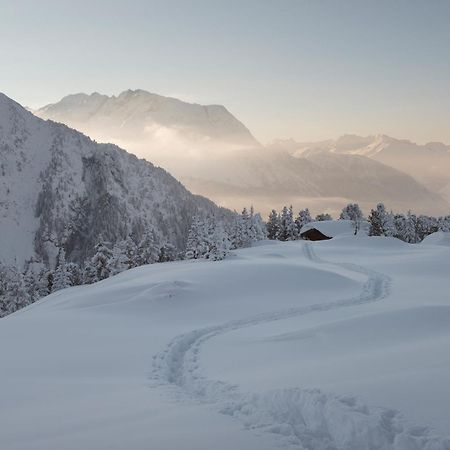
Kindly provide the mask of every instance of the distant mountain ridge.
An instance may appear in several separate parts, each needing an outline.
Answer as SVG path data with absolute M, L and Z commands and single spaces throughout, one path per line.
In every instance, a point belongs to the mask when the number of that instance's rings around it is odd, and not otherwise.
M 175 98 L 162 96 L 142 90 L 127 90 L 116 96 L 109 96 L 96 93 L 89 95 L 81 93 L 67 96 L 57 103 L 48 105 L 35 111 L 37 116 L 62 122 L 82 131 L 88 132 L 94 128 L 103 130 L 113 138 L 120 138 L 142 136 L 155 127 L 175 128 L 183 132 L 185 136 L 195 139 L 216 141 L 217 140 L 241 146 L 258 146 L 259 144 L 246 127 L 239 121 L 222 105 L 203 105 L 184 102 Z
M 166 168 L 194 192 L 203 195 L 231 209 L 239 209 L 246 205 L 252 204 L 265 215 L 273 208 L 279 208 L 285 203 L 292 203 L 295 208 L 309 207 L 315 210 L 336 213 L 347 202 L 358 201 L 367 211 L 377 202 L 384 201 L 392 208 L 404 210 L 410 209 L 433 214 L 447 213 L 449 206 L 434 186 L 422 184 L 399 164 L 390 164 L 378 156 L 383 154 L 374 137 L 345 136 L 339 140 L 307 144 L 280 140 L 266 147 L 260 145 L 244 125 L 221 106 L 201 106 L 139 90 L 123 92 L 119 95 L 110 97 L 96 93 L 90 95 L 80 94 L 65 97 L 58 103 L 42 108 L 36 112 L 42 117 L 60 121 L 78 129 L 103 142 L 113 142 Z
M 383 135 L 370 136 L 364 137 L 353 135 L 344 135 L 336 140 L 332 140 L 314 143 L 288 143 L 295 154 L 305 156 L 313 153 L 325 151 L 341 154 L 364 156 L 395 168 L 414 177 L 432 191 L 442 194 L 450 202 L 450 181 L 450 146 L 440 142 L 431 142 L 421 145 L 405 139 L 398 139 Z
M 200 211 L 222 213 L 210 200 L 189 193 L 183 185 L 162 169 L 111 144 L 99 144 L 79 132 L 57 123 L 40 119 L 6 96 L 0 93 L 0 262 L 21 266 L 25 261 L 36 260 L 53 265 L 59 246 L 64 246 L 69 260 L 80 262 L 90 255 L 100 236 L 112 242 L 125 238 L 130 233 L 139 236 L 150 228 L 154 229 L 159 243 L 168 242 L 182 249 L 185 241 L 192 216 Z

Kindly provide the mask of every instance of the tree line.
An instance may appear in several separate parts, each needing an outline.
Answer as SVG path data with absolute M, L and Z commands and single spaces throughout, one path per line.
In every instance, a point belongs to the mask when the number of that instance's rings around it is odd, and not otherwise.
M 95 283 L 125 271 L 142 265 L 187 259 L 223 260 L 230 250 L 250 246 L 252 242 L 265 238 L 265 226 L 260 215 L 254 213 L 253 208 L 248 211 L 245 207 L 241 214 L 235 214 L 232 219 L 210 215 L 198 216 L 193 217 L 189 231 L 185 249 L 180 252 L 170 243 L 158 245 L 154 230 L 147 230 L 139 241 L 131 235 L 113 244 L 100 238 L 93 250 L 93 256 L 80 265 L 66 260 L 66 254 L 63 244 L 59 249 L 54 268 L 46 267 L 41 263 L 28 263 L 28 269 L 23 272 L 12 266 L 0 265 L 0 317 L 10 314 L 28 305 L 49 294 L 68 287 Z
M 232 219 L 210 215 L 195 216 L 192 220 L 184 250 L 180 252 L 171 244 L 158 245 L 154 231 L 148 229 L 139 241 L 131 235 L 113 244 L 102 239 L 95 245 L 92 256 L 81 265 L 67 260 L 64 246 L 60 246 L 54 267 L 50 268 L 38 263 L 39 270 L 35 270 L 36 264 L 28 264 L 28 270 L 21 271 L 11 266 L 0 265 L 0 317 L 7 315 L 32 303 L 49 294 L 68 287 L 93 283 L 133 268 L 143 265 L 184 259 L 188 260 L 203 259 L 218 261 L 224 259 L 229 252 L 235 249 L 251 246 L 253 242 L 268 238 L 274 240 L 287 241 L 301 239 L 301 230 L 303 226 L 313 221 L 333 220 L 329 213 L 321 213 L 313 218 L 308 208 L 302 209 L 295 215 L 293 207 L 284 206 L 279 214 L 274 208 L 269 215 L 267 223 L 263 222 L 260 214 L 246 208 L 239 214 L 235 214 Z M 371 236 L 381 236 L 394 237 L 409 243 L 418 243 L 428 235 L 437 231 L 450 231 L 450 216 L 435 217 L 415 214 L 410 211 L 405 214 L 388 211 L 383 203 L 379 203 L 365 218 L 358 204 L 350 203 L 342 209 L 338 219 L 348 220 L 352 222 L 355 234 L 359 233 L 363 224 Z
M 409 243 L 419 243 L 428 235 L 438 231 L 450 232 L 450 216 L 435 217 L 426 215 L 417 215 L 409 211 L 405 213 L 395 213 L 386 209 L 384 204 L 380 203 L 365 217 L 358 203 L 349 203 L 342 210 L 339 216 L 340 220 L 349 220 L 353 223 L 354 234 L 358 234 L 365 223 L 369 236 L 381 236 L 394 237 Z M 266 227 L 268 239 L 285 241 L 301 239 L 301 230 L 304 225 L 313 221 L 333 220 L 329 213 L 318 214 L 313 220 L 308 208 L 300 210 L 296 216 L 292 207 L 284 206 L 279 214 L 274 208 L 269 215 Z

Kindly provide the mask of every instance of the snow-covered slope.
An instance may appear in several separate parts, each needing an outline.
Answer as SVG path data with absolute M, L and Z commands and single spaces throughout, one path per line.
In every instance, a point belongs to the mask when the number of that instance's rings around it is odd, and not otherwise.
M 139 236 L 148 227 L 154 228 L 160 241 L 168 241 L 180 247 L 185 240 L 191 217 L 199 210 L 215 210 L 216 206 L 208 200 L 192 195 L 176 180 L 165 171 L 113 145 L 97 144 L 82 134 L 63 125 L 38 118 L 4 95 L 0 93 L 0 262 L 20 266 L 32 258 L 52 264 L 58 246 L 64 245 L 70 259 L 80 261 L 91 252 L 100 235 L 113 242 L 126 236 L 132 232 Z
M 96 284 L 62 290 L 0 321 L 0 340 L 4 343 L 0 376 L 0 448 L 11 450 L 74 450 L 209 449 L 272 450 L 278 448 L 318 450 L 450 450 L 450 392 L 448 388 L 450 361 L 449 247 L 423 244 L 413 246 L 391 238 L 343 237 L 319 243 L 293 242 L 267 242 L 254 248 L 236 251 L 234 255 L 222 262 L 187 261 L 139 267 Z
M 446 246 L 450 247 L 450 232 L 447 232 L 439 231 L 426 236 L 422 242 L 423 245 L 435 245 Z

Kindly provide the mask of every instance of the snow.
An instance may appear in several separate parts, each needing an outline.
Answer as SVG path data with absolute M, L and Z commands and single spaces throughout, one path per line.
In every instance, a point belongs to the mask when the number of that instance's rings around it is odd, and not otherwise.
M 61 290 L 0 321 L 0 339 L 3 344 L 0 378 L 0 448 L 9 450 L 106 449 L 275 449 L 336 449 L 373 450 L 450 449 L 450 392 L 447 385 L 450 374 L 450 316 L 449 281 L 450 247 L 438 245 L 410 245 L 392 238 L 343 236 L 326 242 L 263 242 L 252 248 L 238 250 L 223 261 L 184 261 L 139 267 L 92 285 Z
M 335 237 L 341 235 L 354 235 L 354 225 L 351 220 L 328 220 L 326 221 L 313 221 L 306 224 L 301 228 L 300 233 L 307 231 L 314 228 L 321 232 L 323 234 L 329 237 Z M 368 227 L 363 226 L 361 232 L 364 234 L 368 234 L 363 230 Z
M 447 232 L 439 231 L 426 236 L 422 242 L 423 245 L 436 245 L 449 246 L 450 248 L 450 232 Z

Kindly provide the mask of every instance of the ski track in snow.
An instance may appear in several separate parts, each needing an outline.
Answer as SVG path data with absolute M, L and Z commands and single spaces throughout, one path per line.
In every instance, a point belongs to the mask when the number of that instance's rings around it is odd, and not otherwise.
M 367 279 L 359 295 L 349 298 L 266 313 L 192 331 L 175 337 L 163 351 L 153 357 L 153 368 L 151 379 L 157 386 L 164 385 L 173 387 L 178 395 L 183 394 L 191 400 L 212 405 L 215 410 L 238 419 L 249 429 L 271 433 L 279 438 L 279 446 L 292 449 L 321 450 L 450 450 L 450 440 L 434 436 L 429 428 L 409 425 L 397 410 L 364 405 L 354 396 L 341 396 L 325 393 L 317 389 L 290 388 L 273 390 L 262 393 L 241 393 L 238 386 L 222 381 L 209 379 L 204 376 L 199 364 L 199 355 L 203 344 L 216 336 L 243 328 L 304 315 L 380 301 L 389 295 L 391 282 L 388 276 L 351 263 L 332 263 L 319 258 L 314 251 L 311 243 L 304 243 L 304 253 L 312 263 L 332 265 L 365 275 Z

